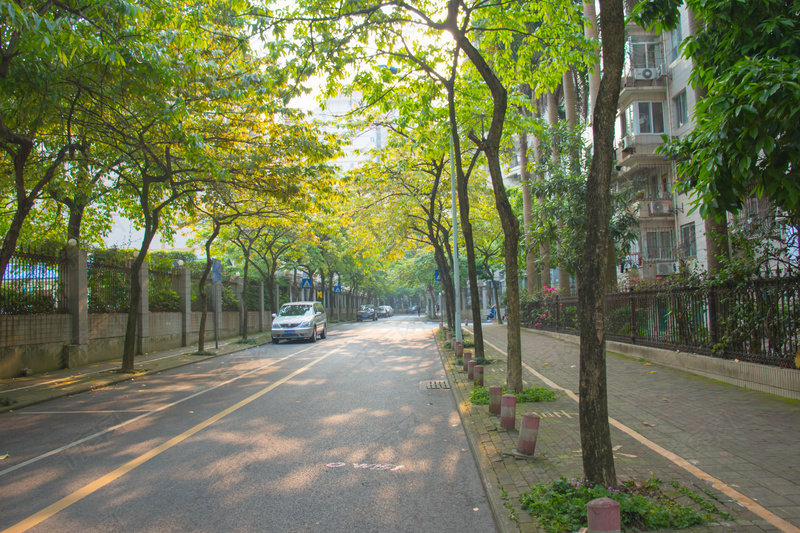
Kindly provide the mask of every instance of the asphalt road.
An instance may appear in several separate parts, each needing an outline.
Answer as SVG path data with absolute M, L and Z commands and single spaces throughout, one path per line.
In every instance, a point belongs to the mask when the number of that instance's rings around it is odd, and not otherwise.
M 387 319 L 332 328 L 327 339 L 312 343 L 284 343 L 259 347 L 93 391 L 0 415 L 0 455 L 9 454 L 0 464 L 0 531 L 125 532 L 129 531 L 390 532 L 495 532 L 492 516 L 450 390 L 427 390 L 422 382 L 446 378 L 431 335 L 432 325 L 414 316 L 400 315 Z

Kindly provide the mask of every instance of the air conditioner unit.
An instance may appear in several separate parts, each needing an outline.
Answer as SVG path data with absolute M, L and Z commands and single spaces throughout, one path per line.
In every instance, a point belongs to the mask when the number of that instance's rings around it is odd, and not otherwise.
M 656 70 L 656 74 L 655 79 L 659 79 L 666 76 L 668 73 L 668 68 L 664 66 L 659 66 Z
M 649 214 L 653 215 L 662 214 L 669 214 L 669 202 L 649 202 Z
M 634 78 L 637 80 L 652 80 L 656 78 L 657 73 L 657 69 L 653 68 L 634 68 Z
M 634 146 L 633 137 L 628 135 L 627 135 L 622 138 L 621 145 L 623 150 L 628 150 L 633 148 Z
M 657 263 L 657 275 L 669 275 L 677 272 L 677 267 L 676 263 Z

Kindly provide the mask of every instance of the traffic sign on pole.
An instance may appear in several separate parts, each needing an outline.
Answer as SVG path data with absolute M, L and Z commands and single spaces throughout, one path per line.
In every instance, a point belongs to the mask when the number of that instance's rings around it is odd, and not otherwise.
M 302 281 L 301 285 L 302 289 L 311 289 L 312 287 L 312 280 L 309 278 L 303 278 Z

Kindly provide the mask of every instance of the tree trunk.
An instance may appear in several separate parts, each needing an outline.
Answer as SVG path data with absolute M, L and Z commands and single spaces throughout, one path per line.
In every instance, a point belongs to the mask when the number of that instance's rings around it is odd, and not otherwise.
M 549 243 L 546 241 L 539 244 L 539 252 L 541 264 L 541 271 L 536 289 L 537 291 L 542 287 L 551 287 L 552 283 L 550 271 L 550 251 Z M 534 158 L 537 164 L 542 159 L 541 142 L 541 137 L 535 136 L 533 140 L 533 148 Z M 541 119 L 541 99 L 536 104 L 536 115 L 537 119 Z M 535 178 L 537 182 L 541 183 L 544 179 L 543 174 L 539 171 Z M 544 203 L 544 197 L 540 195 L 537 200 L 541 207 Z
M 550 127 L 551 137 L 551 159 L 553 167 L 557 169 L 561 164 L 561 147 L 558 138 L 558 124 L 559 120 L 557 90 L 555 89 L 547 93 L 547 101 L 548 123 Z M 568 296 L 570 291 L 569 280 L 569 274 L 566 267 L 563 262 L 562 252 L 561 254 L 562 245 L 559 238 L 556 245 L 559 251 L 558 268 L 558 282 L 560 295 Z M 563 229 L 563 223 L 559 220 L 556 221 L 559 236 Z
M 610 186 L 612 166 L 615 159 L 614 145 L 615 125 L 624 55 L 625 30 L 622 0 L 601 0 L 601 16 L 603 59 L 604 69 L 593 117 L 594 152 L 587 182 L 586 205 L 587 227 L 579 296 L 580 347 L 579 412 L 584 473 L 590 483 L 609 487 L 617 485 L 608 417 L 603 293 L 611 208 L 610 203 Z
M 464 173 L 461 161 L 461 151 L 456 112 L 454 86 L 447 86 L 450 127 L 453 146 L 453 152 L 455 156 L 456 181 L 458 208 L 461 228 L 467 254 L 468 272 L 468 283 L 471 295 L 471 301 L 474 344 L 474 355 L 476 359 L 484 358 L 485 354 L 481 321 L 479 290 L 477 282 L 477 272 L 472 229 L 469 217 L 468 176 Z M 460 289 L 454 287 L 454 292 Z M 455 327 L 460 327 L 460 324 L 455 324 Z
M 528 166 L 528 145 L 527 132 L 523 132 L 520 136 L 519 145 L 519 153 L 520 175 L 522 184 L 523 214 L 523 223 L 525 239 L 526 282 L 527 294 L 532 294 L 536 291 L 537 277 L 535 259 L 533 251 L 533 239 L 532 235 L 533 229 L 532 206 L 532 202 L 530 182 L 531 178 Z

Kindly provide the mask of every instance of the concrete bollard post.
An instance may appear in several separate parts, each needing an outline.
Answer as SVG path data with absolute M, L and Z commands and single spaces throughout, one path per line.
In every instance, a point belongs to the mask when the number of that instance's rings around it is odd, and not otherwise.
M 465 319 L 465 326 L 469 326 L 469 320 L 467 319 Z
M 470 351 L 464 351 L 463 356 L 463 371 L 467 372 L 468 370 L 468 362 L 473 359 L 472 358 L 473 353 Z
M 478 365 L 476 364 L 473 369 L 474 379 L 474 386 L 483 386 L 483 382 L 484 368 L 482 365 Z
M 459 342 L 457 342 L 455 348 L 455 357 L 458 358 L 463 357 L 464 348 L 463 343 Z
M 499 414 L 501 411 L 501 406 L 502 386 L 490 386 L 489 389 L 489 413 Z
M 614 500 L 604 497 L 592 501 L 587 504 L 588 526 L 588 533 L 617 533 L 621 532 L 620 504 Z
M 518 443 L 517 450 L 520 454 L 528 455 L 532 455 L 534 454 L 538 431 L 540 421 L 540 417 L 533 413 L 525 413 L 522 417 L 521 426 Z
M 515 429 L 516 411 L 516 396 L 513 394 L 504 394 L 501 398 L 501 411 L 500 415 L 501 419 L 501 427 L 505 429 Z
M 477 364 L 475 360 L 471 360 L 467 363 L 467 367 L 468 379 L 470 380 L 474 380 L 474 368 Z
M 439 329 L 440 331 L 444 330 L 444 326 L 443 322 L 440 322 L 439 325 Z

